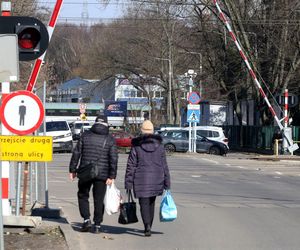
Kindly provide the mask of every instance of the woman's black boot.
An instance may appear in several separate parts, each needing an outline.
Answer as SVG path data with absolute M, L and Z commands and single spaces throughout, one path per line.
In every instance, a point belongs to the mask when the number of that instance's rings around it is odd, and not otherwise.
M 145 226 L 145 230 L 144 233 L 146 237 L 150 237 L 151 235 L 151 228 L 150 224 L 146 224 Z

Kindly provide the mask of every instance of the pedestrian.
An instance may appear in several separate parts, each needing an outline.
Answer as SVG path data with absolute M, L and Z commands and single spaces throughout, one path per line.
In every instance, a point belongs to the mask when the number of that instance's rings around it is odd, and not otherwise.
M 282 141 L 283 137 L 281 132 L 280 129 L 277 128 L 274 132 L 273 136 L 272 137 L 272 149 L 274 150 L 274 154 L 280 153 L 281 155 L 283 152 L 283 145 L 282 147 L 283 142 Z M 277 141 L 277 148 L 275 147 L 276 143 L 276 139 Z M 278 152 L 275 152 L 275 150 L 278 150 Z
M 128 159 L 125 177 L 125 190 L 133 190 L 135 197 L 139 199 L 140 211 L 144 226 L 144 232 L 145 236 L 151 236 L 151 231 L 154 215 L 156 197 L 163 194 L 164 189 L 170 189 L 170 178 L 169 169 L 167 164 L 165 150 L 162 144 L 162 139 L 160 135 L 153 134 L 154 132 L 154 127 L 150 119 L 143 122 L 141 129 L 141 134 L 139 137 L 132 139 L 132 147 Z
M 80 214 L 84 221 L 81 228 L 81 232 L 86 232 L 91 231 L 92 227 L 90 216 L 89 195 L 91 187 L 92 188 L 94 203 L 94 215 L 93 217 L 94 225 L 93 229 L 94 233 L 100 233 L 101 224 L 103 220 L 104 206 L 103 202 L 106 190 L 106 185 L 111 185 L 116 177 L 117 173 L 117 168 L 118 156 L 117 149 L 114 138 L 109 133 L 109 129 L 106 116 L 98 116 L 96 119 L 94 124 L 89 131 L 85 131 L 82 135 L 73 151 L 69 166 L 70 178 L 73 181 L 76 176 L 76 169 L 81 168 L 91 162 L 96 162 L 98 169 L 98 175 L 93 179 L 89 181 L 81 181 L 79 178 L 78 185 L 78 192 L 77 194 Z

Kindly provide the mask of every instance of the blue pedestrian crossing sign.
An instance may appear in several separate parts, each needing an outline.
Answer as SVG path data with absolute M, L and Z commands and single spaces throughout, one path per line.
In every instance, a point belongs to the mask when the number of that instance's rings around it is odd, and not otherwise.
M 200 105 L 188 105 L 187 116 L 187 122 L 194 122 L 199 123 L 200 121 Z

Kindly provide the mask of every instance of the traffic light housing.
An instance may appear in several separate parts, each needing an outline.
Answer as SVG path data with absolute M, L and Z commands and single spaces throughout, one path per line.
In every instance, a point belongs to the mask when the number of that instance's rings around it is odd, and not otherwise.
M 0 34 L 15 34 L 18 36 L 19 58 L 20 61 L 27 61 L 36 59 L 40 57 L 46 50 L 48 46 L 49 41 L 49 37 L 47 29 L 43 23 L 37 19 L 32 17 L 22 16 L 0 16 Z

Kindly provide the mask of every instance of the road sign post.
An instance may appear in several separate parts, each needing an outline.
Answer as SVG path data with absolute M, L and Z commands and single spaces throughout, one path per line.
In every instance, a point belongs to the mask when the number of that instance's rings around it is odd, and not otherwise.
M 190 125 L 189 128 L 189 152 L 196 152 L 196 128 L 195 130 L 196 124 L 200 122 L 200 105 L 198 104 L 190 104 L 188 105 L 187 114 L 187 123 L 188 121 Z

